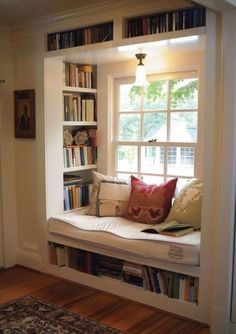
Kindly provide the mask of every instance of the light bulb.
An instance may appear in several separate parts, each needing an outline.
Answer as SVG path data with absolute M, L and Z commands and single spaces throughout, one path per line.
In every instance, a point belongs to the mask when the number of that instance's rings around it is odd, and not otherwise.
M 145 58 L 146 54 L 136 54 L 136 58 L 139 60 L 139 64 L 137 65 L 136 74 L 136 79 L 134 85 L 137 86 L 147 86 L 148 84 L 146 77 L 146 70 L 144 64 L 142 62 L 143 59 Z

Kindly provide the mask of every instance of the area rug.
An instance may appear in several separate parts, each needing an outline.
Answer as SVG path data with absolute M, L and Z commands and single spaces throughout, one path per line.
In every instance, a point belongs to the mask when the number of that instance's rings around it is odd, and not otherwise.
M 59 334 L 116 334 L 125 334 L 120 331 L 107 326 L 99 322 L 77 314 L 40 300 L 31 296 L 25 296 L 0 306 L 0 334 L 23 334 L 27 333 L 34 334 L 38 333 Z

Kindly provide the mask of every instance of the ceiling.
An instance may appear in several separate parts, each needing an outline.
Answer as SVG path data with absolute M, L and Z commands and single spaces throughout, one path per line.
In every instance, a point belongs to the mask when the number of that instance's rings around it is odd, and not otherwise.
M 110 3 L 115 1 L 93 0 L 0 0 L 0 24 L 10 27 L 23 24 L 29 22 L 52 16 L 58 15 L 65 12 L 70 12 L 76 9 L 80 9 L 89 8 L 100 3 Z
M 54 16 L 59 16 L 63 13 L 70 13 L 74 10 L 80 10 L 92 8 L 101 4 L 107 5 L 113 3 L 117 3 L 121 4 L 122 0 L 0 0 L 0 25 L 3 26 L 13 27 L 44 18 L 48 18 Z M 236 0 L 198 0 L 192 1 L 188 0 L 188 1 L 202 4 L 208 6 L 209 8 L 221 11 L 231 9 L 236 5 Z M 130 0 L 127 0 L 123 3 L 126 3 Z
M 63 18 L 75 14 L 75 12 L 95 10 L 100 7 L 107 8 L 110 6 L 120 6 L 130 4 L 136 5 L 139 2 L 144 2 L 147 0 L 0 0 L 0 27 L 7 27 L 13 30 L 26 24 L 52 18 Z M 148 54 L 146 62 L 151 64 L 162 56 L 163 58 L 167 49 L 176 54 L 179 50 L 183 51 L 183 49 L 188 52 L 197 51 L 202 51 L 205 46 L 205 41 L 204 36 L 199 36 L 198 40 L 190 41 L 184 41 L 170 40 L 163 44 L 159 42 L 155 44 L 151 43 L 132 45 L 130 49 L 121 50 L 117 48 L 106 49 L 106 53 L 102 50 L 98 51 L 79 53 L 79 61 L 83 61 L 91 63 L 96 63 L 113 62 L 134 59 L 135 53 L 143 52 Z M 228 10 L 233 8 L 232 3 L 236 2 L 236 0 L 181 0 L 185 3 L 188 2 L 201 4 L 213 9 L 221 11 Z M 74 55 L 68 54 L 64 60 L 74 62 L 78 61 L 78 55 Z M 151 0 L 154 1 L 164 1 L 162 0 Z M 153 59 L 149 56 L 152 55 Z

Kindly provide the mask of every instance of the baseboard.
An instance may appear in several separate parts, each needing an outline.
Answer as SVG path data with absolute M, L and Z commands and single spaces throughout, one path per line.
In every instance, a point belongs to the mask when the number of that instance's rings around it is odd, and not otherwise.
M 16 260 L 17 264 L 42 272 L 43 265 L 42 264 L 42 257 L 37 254 L 27 251 L 18 249 L 17 252 L 16 256 Z
M 230 323 L 229 326 L 229 334 L 235 334 L 236 332 L 236 323 Z
M 211 326 L 210 325 L 211 333 L 214 334 L 229 334 L 227 331 L 227 313 L 226 309 L 219 308 L 217 307 L 213 307 L 212 309 Z

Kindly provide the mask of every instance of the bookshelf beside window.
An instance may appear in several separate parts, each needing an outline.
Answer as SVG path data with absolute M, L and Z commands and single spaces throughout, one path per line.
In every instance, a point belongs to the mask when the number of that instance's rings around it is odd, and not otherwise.
M 64 198 L 64 211 L 72 210 L 84 206 L 88 205 L 92 176 L 92 170 L 97 168 L 97 125 L 96 102 L 96 71 L 96 67 L 91 65 L 63 63 L 63 80 L 65 85 L 63 89 L 63 161 L 64 165 L 63 176 L 64 186 L 63 190 Z

